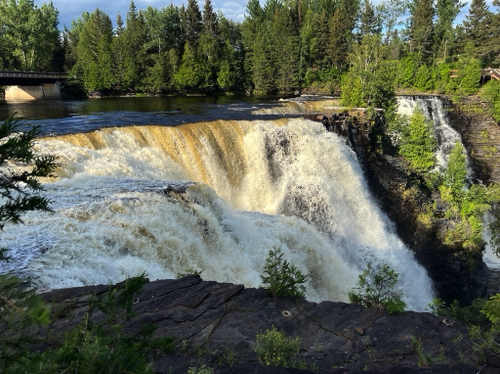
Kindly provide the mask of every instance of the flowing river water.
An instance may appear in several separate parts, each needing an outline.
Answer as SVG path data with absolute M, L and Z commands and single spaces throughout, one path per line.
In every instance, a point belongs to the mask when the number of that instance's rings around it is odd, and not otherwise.
M 23 225 L 6 225 L 0 240 L 0 245 L 11 249 L 12 262 L 0 264 L 0 272 L 11 271 L 31 279 L 38 287 L 57 288 L 117 282 L 145 271 L 150 279 L 171 278 L 188 270 L 202 271 L 203 279 L 244 284 L 248 287 L 258 287 L 265 259 L 270 248 L 280 248 L 288 260 L 310 276 L 307 285 L 307 299 L 347 301 L 347 294 L 368 262 L 389 264 L 399 272 L 405 301 L 411 309 L 423 311 L 434 295 L 428 275 L 393 231 L 392 224 L 373 200 L 355 155 L 342 138 L 325 130 L 322 124 L 301 118 L 284 118 L 256 113 L 270 113 L 269 108 L 283 105 L 268 99 L 224 98 L 161 98 L 109 99 L 89 101 L 0 104 L 0 120 L 15 111 L 41 127 L 44 136 L 35 143 L 38 152 L 58 155 L 60 166 L 53 178 L 44 181 L 47 196 L 52 200 L 53 213 L 31 212 L 25 215 Z

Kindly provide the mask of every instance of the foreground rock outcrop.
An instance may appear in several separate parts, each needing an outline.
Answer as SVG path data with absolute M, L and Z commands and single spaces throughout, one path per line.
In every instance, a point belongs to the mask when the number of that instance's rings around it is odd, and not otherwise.
M 257 333 L 265 331 L 273 326 L 284 331 L 288 337 L 300 337 L 300 353 L 295 356 L 298 361 L 305 360 L 308 368 L 314 368 L 315 372 L 336 373 L 473 373 L 477 371 L 474 355 L 467 339 L 467 331 L 461 323 L 447 320 L 428 313 L 407 312 L 401 315 L 388 315 L 384 312 L 338 302 L 327 302 L 315 303 L 283 297 L 271 297 L 265 289 L 246 289 L 241 285 L 204 281 L 196 274 L 176 280 L 160 280 L 147 283 L 133 305 L 135 315 L 125 328 L 130 331 L 136 331 L 146 324 L 153 323 L 158 327 L 155 333 L 159 336 L 175 336 L 177 348 L 176 352 L 159 358 L 153 365 L 156 373 L 187 373 L 190 367 L 200 367 L 204 364 L 216 373 L 305 373 L 311 371 L 305 370 L 269 367 L 260 364 L 253 350 Z M 53 304 L 59 311 L 59 318 L 51 327 L 58 335 L 78 325 L 88 309 L 89 296 L 93 293 L 98 295 L 107 292 L 109 286 L 93 286 L 59 290 L 43 294 L 44 299 Z M 481 373 L 487 373 L 490 368 L 486 365 Z M 93 318 L 100 319 L 99 312 Z

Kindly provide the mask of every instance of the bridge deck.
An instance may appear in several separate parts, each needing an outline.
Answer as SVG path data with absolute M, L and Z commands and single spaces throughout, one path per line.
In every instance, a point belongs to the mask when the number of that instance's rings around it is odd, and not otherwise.
M 53 83 L 57 81 L 61 82 L 67 80 L 67 73 L 53 72 L 38 72 L 16 71 L 0 71 L 0 86 L 15 85 L 36 85 L 44 83 Z

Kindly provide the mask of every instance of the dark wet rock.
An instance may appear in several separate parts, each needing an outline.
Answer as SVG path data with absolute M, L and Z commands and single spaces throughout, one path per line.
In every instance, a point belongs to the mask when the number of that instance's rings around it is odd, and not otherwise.
M 158 336 L 174 336 L 177 348 L 176 352 L 158 358 L 153 364 L 156 373 L 186 373 L 190 367 L 199 367 L 205 365 L 214 369 L 216 373 L 310 373 L 312 368 L 316 372 L 333 373 L 391 373 L 395 374 L 424 373 L 472 373 L 477 371 L 466 329 L 460 322 L 455 322 L 452 328 L 440 318 L 428 313 L 409 312 L 399 315 L 388 315 L 381 311 L 338 302 L 326 302 L 316 303 L 284 297 L 271 297 L 265 289 L 246 289 L 240 285 L 204 281 L 196 274 L 176 280 L 160 280 L 148 283 L 133 304 L 135 315 L 125 327 L 126 331 L 136 331 L 145 325 L 153 322 L 158 328 L 154 334 Z M 300 337 L 300 351 L 294 359 L 304 362 L 307 370 L 292 368 L 278 368 L 261 365 L 253 349 L 257 334 L 273 327 L 284 331 L 288 337 Z M 54 301 L 54 309 L 64 310 L 52 326 L 58 334 L 76 326 L 80 322 L 88 308 L 86 301 L 93 292 L 101 294 L 107 291 L 108 286 L 94 286 L 54 291 L 42 295 L 48 302 Z M 421 349 L 417 350 L 412 340 L 419 342 Z M 100 319 L 99 312 L 93 318 Z

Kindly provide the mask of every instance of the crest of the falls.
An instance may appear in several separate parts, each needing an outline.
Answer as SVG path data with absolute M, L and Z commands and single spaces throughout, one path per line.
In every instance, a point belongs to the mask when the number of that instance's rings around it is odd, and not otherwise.
M 184 125 L 176 127 L 140 126 L 102 129 L 96 132 L 41 139 L 37 144 L 39 151 L 58 155 L 61 166 L 55 180 L 46 182 L 47 193 L 53 202 L 53 213 L 31 212 L 25 216 L 24 225 L 6 226 L 0 245 L 12 248 L 13 263 L 0 265 L 31 277 L 41 286 L 55 288 L 114 282 L 145 271 L 151 279 L 172 277 L 189 269 L 202 270 L 203 279 L 239 283 L 252 287 L 260 286 L 260 274 L 270 248 L 281 248 L 288 260 L 310 276 L 307 286 L 307 299 L 347 301 L 347 291 L 351 289 L 368 261 L 391 264 L 400 274 L 405 300 L 411 309 L 423 310 L 432 299 L 431 284 L 426 272 L 394 233 L 391 224 L 372 199 L 354 153 L 337 135 L 325 131 L 322 124 L 300 119 L 284 119 L 275 121 L 219 121 Z M 169 188 L 173 183 L 183 188 Z

